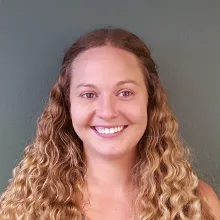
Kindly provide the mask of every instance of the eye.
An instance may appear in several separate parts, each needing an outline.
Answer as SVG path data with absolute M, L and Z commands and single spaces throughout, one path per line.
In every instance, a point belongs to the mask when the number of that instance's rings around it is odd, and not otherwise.
M 133 93 L 129 91 L 123 91 L 119 93 L 119 96 L 122 97 L 131 97 L 129 96 L 133 95 Z
M 89 93 L 85 93 L 80 96 L 87 99 L 92 99 L 96 97 L 97 95 L 95 93 L 87 92 Z

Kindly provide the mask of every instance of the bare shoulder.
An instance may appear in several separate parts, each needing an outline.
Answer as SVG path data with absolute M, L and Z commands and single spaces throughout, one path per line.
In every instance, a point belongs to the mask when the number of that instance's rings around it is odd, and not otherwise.
M 218 220 L 220 220 L 220 201 L 218 197 L 215 192 L 210 185 L 205 182 L 200 180 L 199 183 L 199 189 L 203 197 L 204 197 L 208 204 L 211 210 L 211 211 L 216 218 Z

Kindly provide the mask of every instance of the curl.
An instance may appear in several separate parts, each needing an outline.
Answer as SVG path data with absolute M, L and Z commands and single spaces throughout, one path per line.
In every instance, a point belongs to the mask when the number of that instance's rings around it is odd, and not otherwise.
M 0 213 L 1 219 L 49 219 L 67 219 L 68 216 L 75 216 L 74 220 L 81 215 L 79 209 L 78 200 L 82 194 L 82 188 L 84 183 L 85 167 L 80 141 L 73 130 L 69 116 L 66 112 L 66 104 L 63 99 L 62 82 L 62 74 L 51 91 L 49 103 L 41 117 L 38 123 L 36 138 L 33 144 L 26 148 L 23 159 L 13 173 L 14 178 L 10 182 L 9 186 L 1 198 L 1 204 Z

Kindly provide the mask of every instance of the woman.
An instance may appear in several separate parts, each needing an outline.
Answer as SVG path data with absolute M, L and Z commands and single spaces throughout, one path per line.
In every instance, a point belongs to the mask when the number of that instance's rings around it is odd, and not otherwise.
M 135 35 L 125 30 L 108 28 L 93 31 L 80 38 L 69 48 L 64 57 L 61 72 L 51 92 L 49 102 L 38 123 L 36 138 L 33 144 L 26 148 L 24 158 L 14 172 L 14 176 L 1 198 L 0 219 L 6 220 L 23 219 L 54 219 L 59 220 L 82 219 L 95 220 L 164 219 L 215 219 L 220 219 L 220 207 L 218 198 L 210 186 L 203 182 L 199 181 L 189 162 L 189 154 L 178 135 L 178 125 L 168 105 L 166 94 L 160 82 L 155 64 L 146 45 Z

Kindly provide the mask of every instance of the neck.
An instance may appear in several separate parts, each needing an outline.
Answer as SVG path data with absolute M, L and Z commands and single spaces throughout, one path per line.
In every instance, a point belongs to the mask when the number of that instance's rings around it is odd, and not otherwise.
M 133 190 L 133 185 L 131 176 L 131 172 L 135 162 L 135 154 L 136 153 L 132 152 L 128 155 L 120 156 L 121 157 L 108 159 L 105 157 L 92 155 L 89 153 L 86 154 L 87 162 L 87 180 L 88 190 L 98 194 L 100 192 L 103 193 L 104 191 L 106 196 L 114 197 L 116 195 L 118 197 L 122 197 L 127 194 Z

